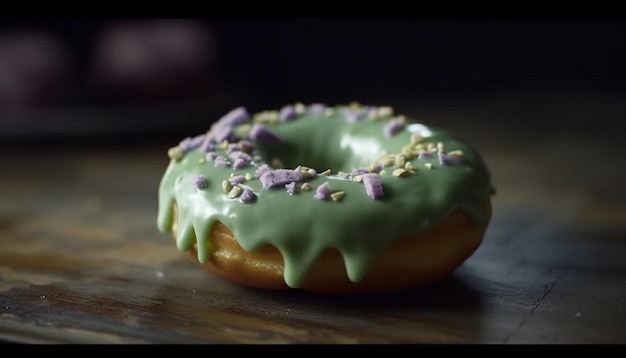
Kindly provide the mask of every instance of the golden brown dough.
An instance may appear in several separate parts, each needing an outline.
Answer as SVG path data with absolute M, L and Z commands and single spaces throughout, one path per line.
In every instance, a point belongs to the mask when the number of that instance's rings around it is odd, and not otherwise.
M 325 294 L 340 295 L 397 291 L 415 288 L 434 282 L 449 274 L 461 265 L 481 244 L 487 225 L 479 226 L 473 225 L 467 216 L 459 210 L 455 210 L 435 230 L 415 237 L 399 239 L 392 244 L 373 265 L 362 282 L 354 283 L 348 279 L 342 257 L 337 250 L 328 250 L 319 258 L 302 288 L 308 291 Z M 206 264 L 199 264 L 195 245 L 188 253 L 192 260 L 214 274 L 243 285 L 264 289 L 278 290 L 289 289 L 283 278 L 283 256 L 274 246 L 267 245 L 254 252 L 247 252 L 240 246 L 230 230 L 218 221 L 211 229 L 210 256 Z M 174 204 L 173 234 L 176 238 L 177 206 Z M 489 217 L 491 216 L 491 203 L 489 202 Z

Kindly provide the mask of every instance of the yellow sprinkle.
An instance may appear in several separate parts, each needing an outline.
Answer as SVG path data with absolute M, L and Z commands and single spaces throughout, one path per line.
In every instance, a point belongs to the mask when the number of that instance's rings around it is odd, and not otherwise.
M 230 144 L 228 140 L 224 140 L 224 141 L 220 143 L 218 147 L 223 150 L 226 150 L 229 144 Z
M 428 151 L 432 152 L 436 152 L 437 150 L 437 148 L 435 144 L 431 142 L 432 143 L 428 143 L 427 148 Z
M 463 157 L 464 154 L 462 150 L 455 150 L 448 152 L 447 155 L 452 157 L 459 158 Z
M 410 141 L 411 145 L 415 145 L 423 141 L 425 139 L 418 133 L 413 133 L 412 132 Z
M 318 174 L 325 176 L 329 176 L 331 174 L 331 170 L 330 169 L 326 169 L 326 170 Z
M 402 168 L 398 168 L 393 170 L 392 174 L 397 177 L 405 177 L 410 174 L 406 169 Z
M 426 166 L 425 167 L 429 169 L 432 169 L 433 167 L 432 163 L 428 162 L 427 162 L 423 164 Z
M 271 161 L 271 166 L 274 168 L 283 168 L 284 165 L 283 164 L 282 160 L 279 158 L 273 158 Z
M 405 156 L 402 154 L 397 154 L 394 159 L 394 164 L 398 167 L 404 167 L 404 166 L 406 162 L 406 156 Z
M 357 101 L 351 101 L 349 104 L 350 109 L 357 109 L 361 107 L 361 103 Z
M 298 102 L 294 104 L 294 109 L 297 114 L 301 114 L 304 113 L 305 109 L 306 109 L 302 102 Z
M 254 178 L 254 176 L 248 172 L 246 173 L 245 173 L 244 177 L 246 180 L 247 181 L 253 180 Z
M 387 174 L 387 173 L 384 169 L 382 170 L 378 173 L 379 176 L 383 176 Z
M 382 107 L 378 107 L 377 112 L 378 117 L 382 117 L 391 116 L 393 115 L 393 108 L 389 106 L 380 106 Z
M 229 192 L 232 188 L 232 184 L 227 180 L 222 180 L 222 184 L 221 182 L 222 187 L 225 192 Z
M 339 176 L 343 176 L 344 177 L 348 175 L 348 173 L 341 171 L 339 171 L 337 175 Z
M 442 142 L 438 142 L 437 145 L 438 152 L 443 152 L 444 148 L 444 144 Z
M 406 162 L 404 166 L 404 168 L 410 171 L 413 170 L 417 169 L 416 168 L 411 162 Z
M 353 181 L 360 182 L 362 182 L 362 175 L 357 175 L 353 177 Z
M 412 145 L 407 145 L 402 148 L 401 153 L 402 154 L 408 159 L 412 159 L 418 156 L 419 152 L 412 150 L 414 149 L 410 146 Z
M 205 164 L 206 162 L 205 158 L 201 158 L 198 160 L 198 164 L 201 165 Z
M 184 153 L 183 149 L 179 146 L 173 146 L 175 147 L 171 147 L 168 151 L 168 154 L 169 158 L 177 161 L 181 159 L 184 155 Z
M 331 194 L 330 195 L 331 199 L 336 202 L 342 200 L 343 196 L 344 198 L 345 192 L 343 191 L 337 191 L 339 192 L 335 192 Z
M 307 191 L 311 190 L 311 187 L 309 183 L 306 182 L 302 184 L 300 188 L 301 191 Z
M 383 167 L 387 167 L 391 166 L 395 164 L 395 158 L 390 156 L 390 157 L 385 158 L 381 160 L 381 163 Z
M 370 173 L 374 173 L 376 171 L 376 167 L 374 162 L 373 164 L 370 164 L 368 168 L 368 170 Z
M 250 131 L 252 126 L 248 123 L 247 123 L 239 125 L 235 129 L 235 133 L 238 137 L 242 137 L 245 138 L 249 137 Z M 242 145 L 242 150 L 247 151 Z M 250 147 L 249 145 L 245 147 Z
M 262 157 L 259 155 L 254 155 L 253 158 L 253 160 L 257 162 L 261 162 L 262 161 Z
M 242 188 L 238 186 L 234 186 L 230 191 L 227 196 L 228 198 L 232 199 L 236 198 L 240 196 L 243 190 Z
M 423 150 L 427 149 L 427 146 L 423 143 L 419 143 L 415 145 L 414 144 L 414 148 L 419 151 L 419 150 Z
M 401 114 L 396 117 L 397 120 L 400 120 L 400 122 L 405 123 L 407 122 L 407 119 L 405 115 Z

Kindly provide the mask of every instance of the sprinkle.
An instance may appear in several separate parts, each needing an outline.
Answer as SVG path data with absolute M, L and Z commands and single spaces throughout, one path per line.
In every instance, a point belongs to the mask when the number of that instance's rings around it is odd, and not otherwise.
M 345 195 L 345 192 L 343 191 L 337 191 L 339 192 L 335 192 L 331 194 L 330 195 L 331 199 L 336 202 L 341 200 Z
M 312 189 L 309 183 L 306 182 L 304 183 L 300 186 L 300 190 L 303 191 L 310 191 Z
M 457 158 L 462 158 L 464 154 L 462 150 L 454 150 L 447 153 L 448 157 Z
M 352 180 L 356 182 L 362 182 L 362 175 L 357 175 L 353 177 Z
M 377 174 L 380 176 L 382 176 L 387 175 L 387 171 L 383 169 L 384 170 L 382 170 Z
M 197 189 L 200 190 L 204 189 L 208 187 L 208 182 L 204 176 L 200 175 L 199 175 L 194 178 L 194 184 Z
M 245 173 L 244 177 L 246 180 L 247 181 L 253 180 L 254 178 L 254 176 L 248 172 L 246 173 Z
M 274 158 L 271 160 L 271 164 L 273 168 L 283 168 L 284 166 L 282 160 L 279 158 Z
M 175 147 L 171 147 L 168 151 L 168 154 L 169 158 L 177 161 L 181 159 L 184 155 L 184 153 L 183 149 L 179 146 L 173 146 Z
M 432 169 L 433 167 L 432 163 L 428 162 L 427 162 L 423 164 L 426 166 L 425 167 L 429 169 Z
M 239 184 L 241 184 L 245 182 L 245 177 L 242 175 L 236 175 L 229 178 L 230 183 L 234 185 Z
M 389 106 L 379 106 L 377 110 L 377 116 L 380 117 L 384 117 L 393 115 L 393 108 Z
M 263 124 L 255 123 L 250 130 L 250 136 L 249 134 L 250 139 L 262 142 L 273 143 L 279 143 L 283 142 L 283 139 L 268 129 Z
M 253 202 L 256 201 L 257 197 L 257 195 L 249 188 L 245 188 L 241 194 L 239 198 L 240 202 L 245 203 Z
M 432 153 L 426 150 L 420 150 L 419 153 L 418 158 L 421 159 L 430 158 L 432 157 Z
M 328 199 L 330 195 L 329 184 L 328 182 L 325 182 L 319 186 L 314 196 L 315 199 L 323 200 L 327 200 Z
M 210 152 L 208 152 L 205 156 L 206 160 L 210 161 L 214 161 L 217 157 L 218 156 L 216 152 L 212 151 Z
M 206 159 L 205 158 L 201 158 L 198 160 L 198 164 L 201 165 L 205 164 L 206 163 Z
M 255 172 L 255 177 L 259 178 L 260 177 L 267 172 L 271 170 L 271 168 L 266 164 L 264 164 L 257 168 L 257 169 Z
M 351 173 L 351 175 L 355 176 L 358 175 L 368 173 L 370 172 L 368 168 L 354 168 Z
M 409 171 L 403 168 L 398 168 L 393 170 L 392 175 L 396 176 L 397 177 L 405 177 L 409 175 L 410 173 Z
M 362 180 L 367 194 L 370 198 L 374 199 L 378 199 L 384 196 L 382 184 L 380 180 L 379 175 L 374 173 L 362 174 Z
M 296 113 L 299 114 L 303 114 L 306 109 L 306 107 L 300 102 L 298 102 L 294 104 L 294 108 Z
M 192 148 L 192 141 L 191 137 L 187 137 L 179 142 L 179 146 L 185 153 L 191 150 Z
M 442 152 L 438 152 L 438 156 L 439 162 L 442 166 L 447 166 L 451 163 L 450 162 L 447 156 Z
M 242 139 L 238 142 L 242 151 L 247 153 L 251 152 L 254 148 L 254 147 L 253 143 L 250 140 L 246 139 Z M 250 133 L 246 134 L 246 137 L 250 135 L 248 134 Z
M 296 182 L 294 181 L 295 182 L 291 182 L 285 185 L 285 187 L 289 195 L 293 195 L 295 193 L 296 189 Z
M 253 120 L 256 123 L 271 124 L 275 123 L 279 121 L 279 112 L 275 110 L 267 110 L 255 114 Z
M 383 133 L 387 138 L 391 137 L 402 129 L 404 128 L 404 124 L 400 119 L 396 118 L 393 118 L 383 129 Z
M 204 152 L 206 153 L 214 150 L 215 149 L 213 144 L 211 141 L 211 137 L 209 136 L 205 136 L 205 138 L 203 142 L 200 146 L 200 149 Z
M 245 167 L 249 164 L 249 161 L 246 161 L 243 157 L 242 159 L 241 157 L 234 160 L 232 168 L 235 169 L 241 169 Z
M 237 186 L 233 186 L 232 188 L 227 195 L 228 198 L 232 199 L 236 198 L 240 196 L 243 190 L 241 187 Z
M 227 153 L 231 153 L 236 151 L 240 151 L 240 148 L 238 143 L 229 143 L 227 146 L 226 151 Z
M 280 122 L 285 122 L 289 121 L 293 119 L 297 116 L 297 113 L 294 105 L 286 105 L 280 109 L 278 117 Z
M 329 176 L 331 173 L 331 169 L 326 169 L 326 170 L 318 174 L 324 176 Z
M 259 179 L 263 185 L 263 188 L 269 188 L 281 185 L 284 185 L 293 181 L 301 181 L 303 176 L 301 171 L 292 170 L 288 169 L 278 169 L 276 170 L 268 171 L 259 177 Z
M 222 189 L 226 192 L 229 192 L 232 188 L 233 187 L 230 181 L 228 180 L 222 180 L 221 185 L 222 185 Z
M 439 152 L 443 152 L 444 148 L 444 144 L 442 142 L 438 142 L 437 145 L 437 151 Z
M 411 135 L 410 142 L 413 146 L 423 141 L 424 140 L 423 136 L 418 133 L 412 133 Z
M 308 108 L 309 112 L 319 115 L 323 114 L 324 111 L 326 107 L 326 105 L 321 103 L 313 103 L 308 106 Z
M 394 159 L 394 162 L 397 167 L 402 167 L 405 165 L 406 161 L 406 156 L 405 156 L 402 154 L 397 154 Z
M 230 165 L 230 161 L 229 163 L 228 159 L 222 156 L 219 155 L 215 157 L 214 162 L 214 166 L 217 167 L 229 167 Z

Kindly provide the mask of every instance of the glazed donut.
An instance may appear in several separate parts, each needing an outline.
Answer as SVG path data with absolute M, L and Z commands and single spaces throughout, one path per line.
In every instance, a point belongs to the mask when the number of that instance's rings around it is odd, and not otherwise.
M 277 110 L 262 111 L 252 115 L 243 107 L 235 108 L 216 121 L 207 132 L 185 138 L 167 151 L 170 161 L 160 183 L 157 226 L 162 233 L 172 232 L 178 249 L 189 254 L 195 262 L 218 276 L 246 286 L 271 290 L 302 289 L 317 293 L 338 295 L 397 291 L 415 288 L 437 281 L 455 270 L 478 249 L 491 219 L 491 198 L 495 192 L 488 167 L 474 147 L 447 132 L 409 119 L 387 106 L 367 106 L 355 102 L 331 107 L 320 103 L 287 105 Z

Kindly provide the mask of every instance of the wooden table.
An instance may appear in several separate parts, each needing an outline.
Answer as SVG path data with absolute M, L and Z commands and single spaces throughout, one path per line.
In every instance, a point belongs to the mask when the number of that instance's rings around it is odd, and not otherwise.
M 386 102 L 431 124 L 442 125 L 459 132 L 479 148 L 492 169 L 498 192 L 494 200 L 494 217 L 482 245 L 472 257 L 448 278 L 430 287 L 404 293 L 355 297 L 326 297 L 298 291 L 265 292 L 232 285 L 201 270 L 174 247 L 171 237 L 156 230 L 157 186 L 167 162 L 166 148 L 182 138 L 172 135 L 167 140 L 105 145 L 53 145 L 14 141 L 2 147 L 0 175 L 0 340 L 24 343 L 505 343 L 626 343 L 626 145 L 616 124 L 626 117 L 626 94 L 555 94 L 474 96 L 470 98 L 397 98 Z

